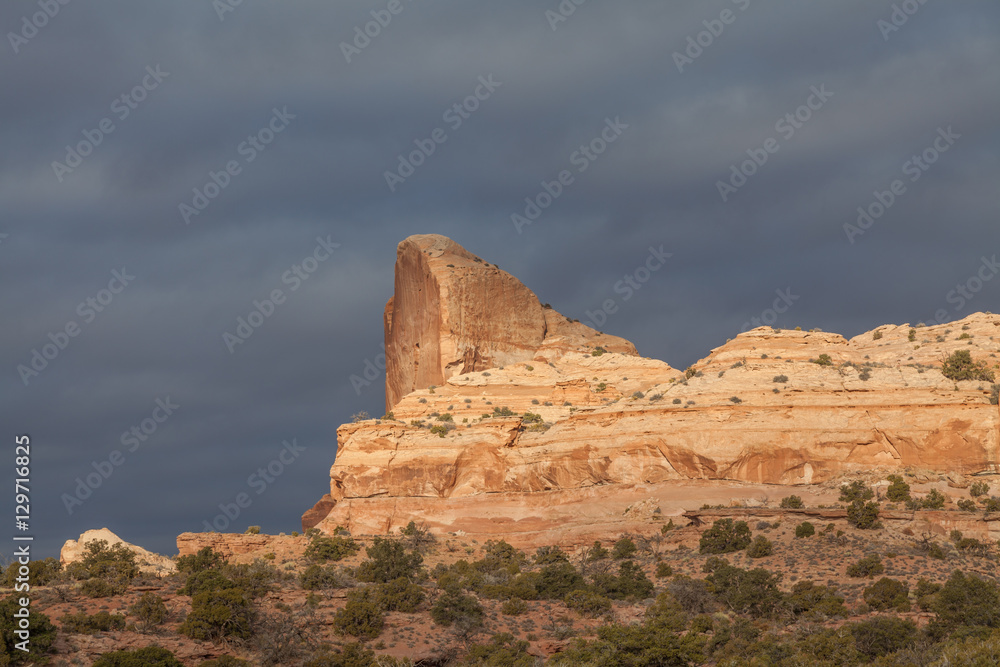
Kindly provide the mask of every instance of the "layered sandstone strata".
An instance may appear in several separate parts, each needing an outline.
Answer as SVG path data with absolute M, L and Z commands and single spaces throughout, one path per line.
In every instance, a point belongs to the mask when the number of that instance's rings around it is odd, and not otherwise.
M 960 348 L 995 367 L 1000 346 L 1000 316 L 979 313 L 947 325 L 915 328 L 887 325 L 848 340 L 834 333 L 757 328 L 728 341 L 684 373 L 662 362 L 638 356 L 628 342 L 595 332 L 541 306 L 526 287 L 441 236 L 412 237 L 400 244 L 395 294 L 387 309 L 387 397 L 392 417 L 341 426 L 329 500 L 311 512 L 309 524 L 328 511 L 318 527 L 330 529 L 339 524 L 362 532 L 392 530 L 416 516 L 444 530 L 468 523 L 468 513 L 511 531 L 569 524 L 572 512 L 597 511 L 604 499 L 696 480 L 749 484 L 792 485 L 822 484 L 847 474 L 916 470 L 963 476 L 1000 474 L 1000 410 L 990 402 L 990 382 L 949 380 L 939 371 L 943 357 Z

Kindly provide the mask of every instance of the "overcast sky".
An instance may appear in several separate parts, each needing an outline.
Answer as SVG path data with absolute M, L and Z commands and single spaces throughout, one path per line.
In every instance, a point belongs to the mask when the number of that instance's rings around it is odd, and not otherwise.
M 442 233 L 513 274 L 562 313 L 586 321 L 610 298 L 614 307 L 601 329 L 634 341 L 641 353 L 685 368 L 758 317 L 782 327 L 817 327 L 851 336 L 881 324 L 953 319 L 997 307 L 1000 279 L 966 298 L 948 297 L 999 251 L 1000 8 L 994 0 L 918 3 L 856 0 L 570 2 L 479 2 L 435 0 L 337 3 L 182 0 L 155 3 L 49 1 L 0 4 L 0 148 L 0 401 L 3 438 L 31 434 L 31 529 L 39 556 L 55 555 L 63 541 L 102 525 L 150 549 L 174 555 L 177 533 L 202 529 L 242 492 L 250 499 L 228 529 L 290 532 L 327 487 L 338 425 L 360 410 L 384 412 L 383 377 L 356 389 L 350 381 L 382 352 L 382 307 L 392 291 L 395 244 L 414 233 Z M 656 272 L 636 271 L 659 246 L 672 255 Z M 13 456 L 1 471 L 11 498 Z M 241 316 L 260 325 L 236 332 Z M 859 205 L 874 215 L 858 227 Z

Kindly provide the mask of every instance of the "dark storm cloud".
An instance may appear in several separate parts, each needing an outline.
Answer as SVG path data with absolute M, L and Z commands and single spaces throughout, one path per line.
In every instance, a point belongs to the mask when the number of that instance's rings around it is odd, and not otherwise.
M 892 2 L 583 3 L 553 30 L 545 13 L 560 3 L 409 2 L 348 64 L 343 47 L 387 2 L 334 6 L 314 2 L 242 3 L 220 19 L 211 1 L 187 1 L 147 5 L 70 2 L 14 52 L 8 35 L 0 47 L 0 211 L 0 250 L 3 432 L 34 436 L 33 516 L 40 547 L 48 554 L 85 529 L 105 526 L 149 548 L 171 553 L 177 532 L 203 529 L 292 438 L 304 449 L 233 523 L 232 531 L 256 524 L 271 532 L 295 530 L 300 514 L 327 489 L 337 426 L 359 410 L 383 411 L 382 381 L 351 385 L 381 353 L 381 310 L 392 289 L 395 243 L 411 233 L 441 232 L 512 273 L 564 314 L 584 319 L 610 298 L 619 306 L 602 328 L 635 341 L 642 353 L 684 368 L 767 311 L 783 289 L 796 297 L 775 324 L 857 333 L 884 323 L 927 320 L 944 307 L 951 318 L 995 307 L 998 286 L 990 284 L 959 312 L 945 299 L 996 247 L 1000 83 L 997 5 L 984 0 L 925 4 L 885 40 L 877 22 L 893 15 Z M 843 229 L 933 141 L 940 127 L 962 135 L 853 245 Z M 178 406 L 70 516 L 60 498 L 123 445 L 121 438 L 168 398 Z M 288 298 L 231 354 L 222 338 L 276 288 Z M 781 148 L 724 202 L 716 184 L 773 136 Z M 26 387 L 16 369 L 73 321 L 81 331 Z M 566 169 L 574 181 L 520 234 L 510 220 Z M 439 127 L 448 138 L 391 192 L 384 176 Z M 106 118 L 115 126 L 78 166 L 58 177 L 52 166 Z M 614 287 L 662 245 L 673 256 L 628 298 Z M 282 277 L 327 238 L 340 245 L 295 291 Z M 775 127 L 822 86 L 834 93 L 788 138 Z M 77 307 L 100 295 L 117 269 L 136 276 L 89 322 Z M 475 92 L 483 76 L 500 83 L 456 128 L 442 114 Z M 628 127 L 580 172 L 579 151 L 615 119 Z M 39 6 L 25 1 L 0 7 L 2 33 L 20 32 Z M 247 141 L 270 124 L 275 109 L 294 118 L 248 161 Z M 214 181 L 227 183 L 187 225 L 180 210 Z M 679 73 L 674 54 L 687 50 L 689 37 L 707 44 Z M 711 40 L 704 33 L 726 9 L 733 19 Z M 239 173 L 220 176 L 234 160 Z

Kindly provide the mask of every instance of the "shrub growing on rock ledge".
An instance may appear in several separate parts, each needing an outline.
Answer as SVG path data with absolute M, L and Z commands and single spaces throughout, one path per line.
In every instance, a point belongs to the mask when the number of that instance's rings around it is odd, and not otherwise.
M 941 373 L 947 378 L 956 381 L 971 380 L 988 381 L 992 383 L 995 379 L 995 374 L 984 361 L 976 362 L 972 359 L 971 354 L 968 350 L 957 350 L 942 361 Z
M 848 523 L 855 526 L 860 529 L 872 529 L 882 527 L 878 520 L 879 512 L 879 505 L 875 502 L 865 502 L 859 499 L 852 502 L 847 511 L 847 517 Z
M 780 504 L 780 508 L 793 509 L 799 509 L 804 507 L 804 504 L 800 496 L 795 495 L 791 495 L 781 499 Z

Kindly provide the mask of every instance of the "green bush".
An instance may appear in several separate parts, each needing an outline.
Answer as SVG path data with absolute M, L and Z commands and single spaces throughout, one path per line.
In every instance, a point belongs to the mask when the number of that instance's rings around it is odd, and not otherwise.
M 676 578 L 669 583 L 667 587 L 670 593 L 687 613 L 698 614 L 711 612 L 714 608 L 714 598 L 705 581 L 682 576 Z
M 751 541 L 751 531 L 746 522 L 742 521 L 735 522 L 731 519 L 727 518 L 714 521 L 713 526 L 705 531 L 700 537 L 699 548 L 700 554 L 723 554 L 742 550 L 748 547 Z
M 62 570 L 62 565 L 58 559 L 51 557 L 42 560 L 32 560 L 28 562 L 28 583 L 33 587 L 46 585 L 59 576 Z M 9 564 L 3 574 L 2 581 L 2 586 L 13 588 L 18 582 L 20 563 L 15 561 Z
M 975 362 L 972 358 L 969 350 L 957 350 L 943 360 L 941 371 L 944 376 L 952 381 L 974 380 L 994 382 L 995 378 L 993 370 L 989 368 L 986 362 Z
M 662 562 L 657 563 L 656 568 L 655 576 L 658 578 L 665 578 L 671 576 L 673 573 L 673 569 L 668 563 L 660 561 Z
M 729 565 L 726 561 L 720 559 L 719 563 L 715 564 L 711 573 L 705 579 L 713 586 L 716 598 L 733 612 L 758 617 L 768 616 L 776 613 L 782 606 L 783 596 L 778 587 L 782 575 L 772 573 L 762 568 L 747 570 Z
M 415 613 L 424 600 L 425 596 L 424 590 L 404 577 L 401 577 L 390 582 L 376 585 L 375 601 L 386 611 L 396 611 L 406 613 Z
M 873 659 L 892 653 L 911 645 L 917 633 L 915 624 L 911 621 L 889 616 L 880 616 L 869 620 L 863 621 L 846 626 L 854 638 L 856 649 L 868 658 Z
M 863 596 L 866 603 L 874 609 L 883 611 L 893 609 L 902 612 L 909 611 L 910 603 L 908 598 L 909 588 L 904 582 L 884 577 L 864 589 Z
M 251 624 L 255 616 L 250 602 L 241 589 L 233 587 L 203 591 L 194 595 L 192 601 L 192 609 L 179 629 L 180 633 L 195 639 L 216 641 L 224 638 L 249 639 L 251 635 Z
M 527 641 L 517 639 L 510 633 L 498 633 L 493 635 L 489 644 L 471 644 L 462 665 L 489 667 L 533 667 L 536 663 L 535 657 L 527 652 L 530 645 Z
M 587 587 L 582 576 L 569 562 L 556 562 L 543 567 L 537 572 L 530 573 L 524 578 L 533 585 L 538 599 L 562 599 L 571 591 Z
M 847 568 L 847 575 L 852 577 L 861 578 L 871 578 L 884 572 L 884 566 L 881 557 L 877 554 L 869 554 Z
M 14 633 L 19 630 L 18 619 L 13 615 L 21 609 L 18 598 L 23 595 L 15 594 L 0 601 L 0 651 L 0 665 L 41 664 L 47 660 L 46 655 L 51 650 L 56 638 L 57 630 L 46 615 L 29 609 L 28 622 L 30 633 L 30 641 L 27 652 L 18 649 L 17 644 L 24 640 Z
M 989 492 L 989 484 L 984 481 L 977 481 L 972 484 L 970 488 L 970 495 L 975 498 L 987 495 Z
M 260 534 L 261 530 L 261 526 L 250 526 L 245 530 L 244 534 L 253 535 Z
M 567 607 L 583 615 L 590 616 L 597 616 L 611 610 L 612 604 L 610 599 L 595 592 L 584 590 L 576 590 L 567 594 L 564 600 Z
M 878 520 L 879 512 L 879 505 L 875 502 L 865 502 L 859 499 L 852 502 L 847 509 L 847 517 L 848 523 L 855 526 L 860 529 L 872 529 L 880 527 Z
M 781 374 L 773 377 L 773 382 L 778 383 L 787 383 L 789 379 L 787 375 Z
M 221 571 L 250 599 L 256 599 L 265 596 L 272 588 L 272 584 L 281 577 L 274 566 L 261 559 L 255 559 L 252 563 L 228 564 Z
M 989 397 L 989 401 L 991 405 L 996 405 L 1000 404 L 1000 384 L 992 384 L 991 391 Z
M 387 538 L 375 537 L 372 546 L 366 548 L 367 559 L 358 566 L 355 577 L 360 581 L 378 583 L 387 583 L 399 578 L 414 579 L 417 575 L 423 562 L 423 558 L 418 552 L 408 552 L 403 544 L 399 541 Z
M 910 499 L 910 488 L 900 475 L 889 475 L 887 478 L 891 483 L 887 489 L 887 498 L 893 502 L 904 502 Z
M 859 500 L 868 500 L 874 497 L 873 491 L 863 482 L 859 480 L 855 480 L 849 484 L 845 484 L 840 487 L 840 501 L 850 503 Z
M 149 646 L 134 650 L 119 650 L 101 654 L 91 667 L 183 667 L 183 663 L 178 660 L 170 650 L 156 646 Z
M 189 575 L 183 587 L 177 591 L 181 594 L 193 597 L 199 593 L 204 592 L 221 589 L 232 588 L 236 588 L 236 584 L 229 578 L 224 575 L 220 569 L 209 569 Z
M 796 509 L 803 508 L 804 504 L 800 496 L 795 495 L 791 495 L 781 499 L 780 506 L 782 508 L 789 508 Z
M 844 605 L 844 599 L 836 595 L 833 589 L 807 580 L 796 582 L 787 596 L 786 601 L 791 611 L 796 615 L 803 615 L 818 620 L 836 616 L 843 617 L 848 616 L 848 611 Z
M 815 533 L 815 526 L 810 522 L 806 521 L 795 527 L 795 534 L 796 538 L 804 538 L 813 536 Z
M 304 553 L 305 558 L 315 562 L 338 561 L 351 556 L 360 550 L 360 546 L 350 537 L 332 536 L 334 537 L 316 536 L 310 542 Z
M 695 634 L 682 635 L 650 625 L 613 625 L 600 626 L 597 630 L 597 638 L 593 640 L 578 639 L 564 650 L 554 655 L 548 663 L 557 667 L 575 667 L 583 665 L 620 666 L 684 666 L 704 663 L 703 640 Z
M 157 594 L 150 592 L 145 592 L 129 609 L 129 614 L 137 618 L 139 628 L 142 632 L 146 632 L 153 628 L 162 624 L 167 619 L 167 609 L 163 600 Z
M 177 571 L 181 573 L 194 573 L 219 567 L 225 562 L 223 557 L 219 554 L 213 551 L 211 547 L 206 546 L 201 549 L 195 554 L 176 558 L 176 563 Z
M 746 549 L 747 556 L 751 558 L 762 558 L 772 555 L 773 551 L 773 543 L 762 535 L 757 535 Z
M 633 540 L 627 536 L 626 536 L 619 539 L 615 544 L 612 551 L 612 557 L 618 560 L 632 558 L 638 550 Z
M 635 563 L 630 560 L 620 563 L 618 576 L 605 573 L 595 575 L 592 580 L 593 588 L 599 593 L 611 599 L 643 599 L 651 595 L 654 589 L 654 585 L 646 576 L 642 569 Z
M 908 333 L 908 341 L 913 342 L 916 340 L 916 330 L 912 328 L 911 328 Z
M 339 633 L 352 636 L 364 640 L 374 639 L 380 634 L 384 626 L 384 613 L 381 607 L 375 602 L 369 599 L 364 590 L 349 593 L 346 605 L 335 614 L 333 625 Z
M 978 508 L 973 500 L 967 499 L 960 499 L 957 504 L 960 510 L 966 512 L 976 512 Z
M 138 575 L 139 571 L 135 554 L 120 542 L 109 547 L 106 540 L 96 540 L 86 543 L 84 555 L 80 562 L 80 568 L 74 568 L 77 577 L 87 579 L 81 587 L 83 593 L 92 597 L 105 597 L 124 593 L 133 579 Z
M 406 526 L 399 529 L 400 534 L 403 540 L 409 548 L 418 551 L 424 551 L 436 542 L 436 539 L 427 528 L 417 525 L 412 519 Z
M 944 495 L 936 489 L 930 489 L 932 490 L 921 499 L 921 506 L 927 509 L 940 509 L 944 507 L 946 499 Z
M 223 655 L 218 658 L 207 660 L 199 663 L 199 667 L 252 667 L 252 662 L 227 655 Z
M 313 564 L 308 567 L 301 573 L 299 578 L 301 587 L 305 590 L 318 590 L 342 588 L 346 588 L 346 583 L 332 565 L 325 567 L 317 564 Z
M 941 624 L 952 627 L 959 626 L 1000 628 L 1000 588 L 995 582 L 980 578 L 975 575 L 967 575 L 956 569 L 936 594 L 936 598 L 931 606 Z
M 112 630 L 124 630 L 126 621 L 125 616 L 116 614 L 113 615 L 106 611 L 101 611 L 91 615 L 81 612 L 62 616 L 59 620 L 63 630 L 70 633 L 83 634 L 95 634 L 99 632 L 106 632 Z
M 832 366 L 833 362 L 829 354 L 824 353 L 819 355 L 818 359 L 810 360 L 814 363 L 823 366 Z
M 603 547 L 599 541 L 595 541 L 593 546 L 588 550 L 586 558 L 587 562 L 596 562 L 608 558 L 610 553 L 607 549 Z
M 447 627 L 457 625 L 460 631 L 468 631 L 482 626 L 484 617 L 483 608 L 476 598 L 455 589 L 451 589 L 444 592 L 436 601 L 431 610 L 431 616 L 436 624 Z
M 523 613 L 527 610 L 527 604 L 522 599 L 516 598 L 510 598 L 501 604 L 501 611 L 504 615 L 517 616 Z

